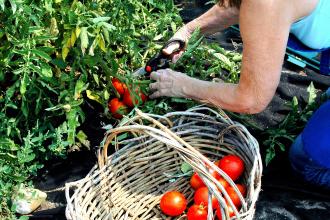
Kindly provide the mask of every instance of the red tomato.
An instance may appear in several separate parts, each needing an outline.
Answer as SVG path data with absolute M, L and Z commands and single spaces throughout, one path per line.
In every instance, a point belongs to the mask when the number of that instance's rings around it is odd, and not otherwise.
M 217 179 L 217 180 L 221 178 L 221 175 L 215 170 L 211 168 L 209 168 L 209 172 L 211 175 L 212 176 L 216 179 Z
M 234 205 L 239 208 L 241 205 L 241 200 L 240 200 L 238 195 L 234 189 L 233 187 L 229 186 L 226 190 Z M 245 186 L 240 184 L 236 184 L 236 185 L 241 193 L 244 198 L 246 195 L 246 188 Z
M 194 197 L 194 203 L 198 205 L 201 205 L 208 206 L 208 188 L 206 187 L 201 187 L 195 192 Z M 215 209 L 218 205 L 219 204 L 215 196 L 212 196 L 212 207 Z
M 187 203 L 186 199 L 182 193 L 175 191 L 168 191 L 170 192 L 166 192 L 162 197 L 160 203 L 160 207 L 163 213 L 170 216 L 177 216 L 182 214 L 186 208 L 187 207 Z
M 117 78 L 113 78 L 112 81 L 113 86 L 116 90 L 121 96 L 125 94 L 124 93 L 127 89 L 127 87 L 124 83 L 120 82 Z
M 190 180 L 190 183 L 193 189 L 196 190 L 200 188 L 205 186 L 204 182 L 202 180 L 196 172 L 192 175 L 192 176 Z
M 127 106 L 117 98 L 113 98 L 108 104 L 108 107 L 114 118 L 118 119 L 122 118 L 122 115 L 127 113 Z
M 194 204 L 188 210 L 187 215 L 187 219 L 190 220 L 207 220 L 207 208 L 206 206 Z
M 219 162 L 219 168 L 223 170 L 233 181 L 235 181 L 243 174 L 245 167 L 243 160 L 238 156 L 234 155 L 226 155 L 228 156 L 224 156 Z
M 222 220 L 221 211 L 220 207 L 219 206 L 216 210 L 216 215 L 218 219 L 218 220 Z M 230 217 L 236 216 L 235 215 L 235 214 L 233 210 L 230 206 L 228 206 L 229 216 Z
M 218 181 L 224 188 L 225 190 L 229 185 L 229 184 L 224 178 L 220 177 Z
M 134 107 L 134 106 L 139 104 L 139 100 L 136 96 L 136 95 L 130 93 L 128 89 L 127 90 L 126 89 L 124 93 L 123 102 L 129 107 Z M 147 97 L 147 96 L 137 89 L 136 92 L 139 96 L 142 102 L 142 103 L 146 101 Z M 133 102 L 134 100 L 134 104 Z

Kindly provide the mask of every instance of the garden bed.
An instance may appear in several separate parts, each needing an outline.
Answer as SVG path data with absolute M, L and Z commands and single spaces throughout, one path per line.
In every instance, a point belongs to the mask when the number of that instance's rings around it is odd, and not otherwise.
M 177 8 L 170 3 L 153 1 L 143 6 L 139 1 L 127 6 L 118 0 L 115 8 L 125 15 L 132 16 L 127 19 L 116 19 L 111 5 L 103 1 L 98 4 L 88 0 L 85 4 L 64 2 L 60 4 L 49 5 L 45 4 L 45 10 L 40 10 L 37 5 L 24 6 L 7 1 L 1 15 L 4 21 L 0 23 L 0 37 L 5 43 L 0 49 L 1 62 L 0 81 L 0 121 L 3 125 L 0 130 L 0 148 L 2 169 L 0 173 L 0 198 L 7 198 L 1 201 L 1 217 L 9 213 L 11 193 L 19 183 L 32 184 L 37 188 L 47 192 L 48 198 L 36 212 L 31 215 L 31 219 L 64 219 L 65 200 L 63 188 L 65 183 L 83 178 L 96 162 L 96 151 L 104 135 L 103 126 L 118 123 L 107 110 L 108 98 L 118 96 L 110 84 L 110 77 L 127 76 L 154 54 L 182 23 Z M 230 117 L 246 125 L 252 134 L 258 139 L 264 160 L 270 163 L 266 166 L 263 181 L 263 189 L 257 206 L 256 219 L 327 219 L 330 215 L 329 191 L 320 189 L 306 184 L 292 174 L 287 159 L 287 151 L 294 137 L 299 133 L 313 110 L 317 107 L 320 94 L 330 86 L 330 78 L 322 76 L 309 69 L 301 69 L 285 62 L 280 83 L 275 96 L 266 110 L 262 113 L 250 116 L 229 113 Z M 201 44 L 200 49 L 192 52 L 193 59 L 186 59 L 175 67 L 191 75 L 198 69 L 196 77 L 207 80 L 211 80 L 218 77 L 231 82 L 237 82 L 239 74 L 240 60 L 233 61 L 233 57 L 241 51 L 240 37 L 236 30 L 228 29 L 207 39 Z M 160 114 L 175 110 L 184 110 L 195 103 L 189 100 L 175 99 L 160 99 L 156 101 L 150 100 L 140 107 L 144 111 Z M 205 1 L 180 1 L 185 9 L 180 12 L 184 22 L 197 16 L 211 6 L 204 6 Z M 208 53 L 212 42 L 216 43 L 211 48 L 228 57 L 225 61 L 212 58 L 198 59 Z M 14 14 L 18 8 L 24 10 L 20 15 Z M 141 83 L 127 78 L 126 83 Z M 79 14 L 86 9 L 89 13 Z M 108 24 L 109 19 L 116 27 Z M 141 84 L 144 90 L 148 86 Z M 33 54 L 29 53 L 32 46 Z

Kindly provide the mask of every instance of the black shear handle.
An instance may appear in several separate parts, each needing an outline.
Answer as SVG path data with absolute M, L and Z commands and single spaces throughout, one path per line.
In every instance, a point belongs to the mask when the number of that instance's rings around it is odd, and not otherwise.
M 184 51 L 185 47 L 185 42 L 181 40 L 177 39 L 173 39 L 169 41 L 162 47 L 162 48 L 159 53 L 148 61 L 145 67 L 145 71 L 149 74 L 153 71 L 159 70 L 160 69 L 164 69 L 169 67 L 169 63 L 174 55 L 177 53 L 181 52 L 179 51 Z M 168 48 L 168 47 L 173 44 L 178 44 L 179 47 L 173 50 L 172 53 L 168 54 L 166 54 L 164 53 L 164 49 Z

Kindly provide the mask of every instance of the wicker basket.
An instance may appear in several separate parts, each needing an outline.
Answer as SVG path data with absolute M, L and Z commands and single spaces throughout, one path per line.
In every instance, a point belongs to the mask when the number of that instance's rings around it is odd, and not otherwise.
M 262 162 L 260 157 L 258 144 L 245 127 L 230 120 L 223 112 L 219 113 L 207 107 L 199 106 L 183 112 L 173 112 L 162 116 L 146 114 L 136 109 L 137 114 L 132 118 L 123 120 L 121 124 L 115 128 L 109 130 L 103 143 L 103 149 L 99 153 L 98 162 L 86 177 L 76 182 L 66 183 L 66 190 L 67 205 L 66 214 L 67 219 L 80 220 L 108 220 L 113 219 L 117 220 L 134 219 L 144 220 L 155 219 L 169 219 L 169 217 L 162 214 L 159 208 L 160 199 L 163 193 L 170 190 L 176 190 L 182 192 L 190 202 L 193 197 L 193 191 L 189 183 L 189 179 L 192 173 L 183 173 L 180 169 L 183 163 L 188 164 L 199 174 L 209 189 L 210 193 L 217 198 L 221 207 L 223 220 L 230 219 L 225 199 L 230 199 L 229 204 L 237 215 L 231 219 L 253 219 L 256 204 L 261 185 Z M 243 198 L 235 185 L 228 176 L 211 162 L 229 153 L 238 155 L 244 160 L 246 168 L 241 181 L 247 186 L 247 196 Z M 224 189 L 208 172 L 208 166 L 214 169 L 235 188 L 242 202 L 242 208 L 238 212 Z M 116 152 L 108 157 L 106 149 L 110 146 L 115 146 Z M 212 207 L 208 207 L 208 220 L 214 219 L 214 213 Z M 184 214 L 176 219 L 186 219 Z M 209 202 L 211 198 L 209 194 Z

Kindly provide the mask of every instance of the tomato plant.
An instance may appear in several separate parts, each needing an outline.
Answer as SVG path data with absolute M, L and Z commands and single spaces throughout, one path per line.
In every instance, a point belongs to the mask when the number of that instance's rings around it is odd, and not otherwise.
M 100 115 L 105 119 L 104 123 L 115 123 L 106 110 L 110 97 L 114 97 L 111 82 L 112 77 L 116 77 L 126 83 L 129 73 L 142 66 L 145 61 L 152 56 L 182 23 L 177 8 L 172 1 L 160 1 L 138 0 L 127 1 L 115 0 L 109 1 L 101 0 L 96 2 L 91 0 L 81 1 L 5 1 L 1 3 L 0 39 L 2 43 L 0 49 L 0 123 L 7 125 L 0 128 L 0 168 L 0 219 L 5 219 L 11 215 L 10 198 L 17 185 L 31 179 L 43 165 L 45 161 L 53 157 L 65 157 L 71 147 L 88 148 L 89 137 L 84 125 L 87 114 L 86 106 L 90 106 L 91 100 L 104 108 L 91 116 Z M 147 106 L 152 112 L 155 108 L 155 104 Z M 132 84 L 137 82 L 131 79 Z
M 182 214 L 186 208 L 187 207 L 187 203 L 186 199 L 182 193 L 175 191 L 169 191 L 171 192 L 166 192 L 162 197 L 160 203 L 160 208 L 164 214 L 171 216 L 177 216 Z
M 207 220 L 207 216 L 208 212 L 207 211 L 207 207 L 202 205 L 193 204 L 188 210 L 187 215 L 187 219 L 190 220 Z
M 243 174 L 245 167 L 243 160 L 238 156 L 234 155 L 226 155 L 228 156 L 224 156 L 219 162 L 219 168 L 223 170 L 233 181 L 235 181 Z

